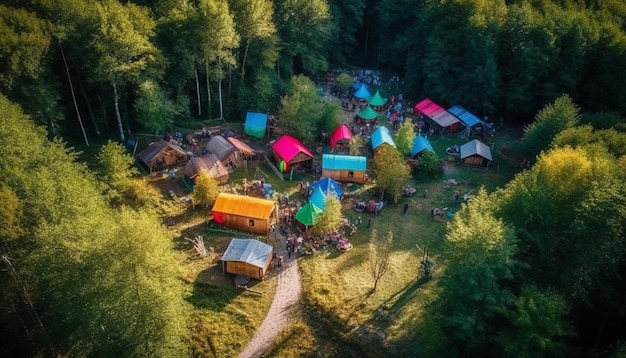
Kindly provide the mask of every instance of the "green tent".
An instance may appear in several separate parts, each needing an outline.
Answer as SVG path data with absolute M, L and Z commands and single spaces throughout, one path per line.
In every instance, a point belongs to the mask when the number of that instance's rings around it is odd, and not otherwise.
M 387 99 L 386 98 L 382 98 L 378 90 L 377 90 L 375 94 L 367 99 L 367 102 L 372 106 L 383 106 L 387 101 Z
M 314 225 L 319 217 L 323 210 L 311 202 L 309 202 L 299 209 L 296 215 L 296 220 L 304 225 L 308 227 Z
M 370 121 L 374 120 L 378 117 L 378 113 L 372 109 L 370 105 L 368 105 L 360 111 L 356 116 L 363 120 Z

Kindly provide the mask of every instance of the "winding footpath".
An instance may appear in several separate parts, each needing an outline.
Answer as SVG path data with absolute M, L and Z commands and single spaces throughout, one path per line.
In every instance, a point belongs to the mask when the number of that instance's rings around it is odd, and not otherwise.
M 270 346 L 279 333 L 288 326 L 288 321 L 298 302 L 301 290 L 300 275 L 298 271 L 297 259 L 295 254 L 290 258 L 284 257 L 284 261 L 282 269 L 277 278 L 278 280 L 276 292 L 272 304 L 266 317 L 252 339 L 247 345 L 240 355 L 239 358 L 256 358 L 261 356 Z M 285 252 L 283 249 L 278 252 Z

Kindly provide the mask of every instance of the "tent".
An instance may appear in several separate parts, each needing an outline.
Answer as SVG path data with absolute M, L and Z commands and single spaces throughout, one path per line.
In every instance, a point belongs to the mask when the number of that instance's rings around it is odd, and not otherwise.
M 296 214 L 295 219 L 300 223 L 307 227 L 314 225 L 323 211 L 323 210 L 318 207 L 310 201 L 300 208 Z
M 243 239 L 233 238 L 229 244 L 221 259 L 223 270 L 226 273 L 248 276 L 252 278 L 261 279 L 265 276 L 270 266 L 273 256 L 273 247 L 269 245 L 254 239 Z
M 374 95 L 373 95 L 367 99 L 367 101 L 371 106 L 376 107 L 380 107 L 387 103 L 387 99 L 382 97 L 379 92 L 378 90 L 377 90 Z
M 340 183 L 332 179 L 323 177 L 321 179 L 315 182 L 310 185 L 310 193 L 312 193 L 315 189 L 319 187 L 325 195 L 335 195 L 340 201 L 343 195 L 343 190 Z
M 367 161 L 366 157 L 358 156 L 323 154 L 322 157 L 322 176 L 327 177 L 342 182 L 364 183 L 366 178 L 366 173 Z
M 244 128 L 244 133 L 253 137 L 259 138 L 263 138 L 265 137 L 268 115 L 263 113 L 247 112 Z
M 462 122 L 465 124 L 467 133 L 465 134 L 465 138 L 466 138 L 473 134 L 477 134 L 482 132 L 484 125 L 483 121 L 476 116 L 459 105 L 456 105 L 449 108 L 448 111 L 458 118 Z
M 371 97 L 371 93 L 368 90 L 366 85 L 364 84 L 362 84 L 356 91 L 354 94 L 354 96 L 358 99 L 366 99 L 370 97 Z
M 349 151 L 349 145 L 351 138 L 352 140 L 353 135 L 351 131 L 345 124 L 341 124 L 334 130 L 330 137 L 330 146 L 332 150 L 343 151 Z
M 442 134 L 456 132 L 459 128 L 460 123 L 459 119 L 447 111 L 442 107 L 428 98 L 427 98 L 414 105 L 414 114 L 420 117 L 419 118 L 424 120 L 432 127 Z
M 386 144 L 396 148 L 396 145 L 388 129 L 384 126 L 380 126 L 372 133 L 370 139 L 372 147 L 372 150 L 376 151 L 381 145 Z
M 326 208 L 326 195 L 322 190 L 320 187 L 316 187 L 313 192 L 309 198 L 309 202 L 313 203 L 314 205 L 323 210 Z
M 168 169 L 184 163 L 189 159 L 187 153 L 178 146 L 174 140 L 168 141 L 160 140 L 151 144 L 136 156 L 137 160 L 151 172 L 159 171 Z
M 276 202 L 272 200 L 226 193 L 220 193 L 217 198 L 212 210 L 213 221 L 222 226 L 233 229 L 261 234 L 268 234 L 271 226 L 273 222 L 276 209 Z
M 410 153 L 411 157 L 415 157 L 420 154 L 425 150 L 429 150 L 433 153 L 435 153 L 433 148 L 431 144 L 428 139 L 420 134 L 418 134 L 415 139 L 414 139 L 412 148 Z
M 488 167 L 492 160 L 492 156 L 491 151 L 489 147 L 483 143 L 477 140 L 473 140 L 463 145 L 460 148 L 460 159 L 462 164 L 470 166 L 483 167 Z
M 280 164 L 282 160 L 289 167 L 299 166 L 301 165 L 309 168 L 312 167 L 313 156 L 309 149 L 304 146 L 299 140 L 289 135 L 284 135 L 273 143 L 271 147 L 273 152 L 273 156 L 276 164 Z
M 367 121 L 367 122 L 376 120 L 378 116 L 378 113 L 374 110 L 372 109 L 370 105 L 366 105 L 362 110 L 358 112 L 357 116 L 357 120 L 360 121 Z
M 212 153 L 216 155 L 219 160 L 226 166 L 231 165 L 237 167 L 241 164 L 242 160 L 241 154 L 234 145 L 221 135 L 216 135 L 211 137 L 205 146 L 208 153 Z
M 229 173 L 225 166 L 221 162 L 214 154 L 201 157 L 195 157 L 189 160 L 185 166 L 185 174 L 188 178 L 194 180 L 201 171 L 205 171 L 220 184 L 226 184 L 229 179 Z

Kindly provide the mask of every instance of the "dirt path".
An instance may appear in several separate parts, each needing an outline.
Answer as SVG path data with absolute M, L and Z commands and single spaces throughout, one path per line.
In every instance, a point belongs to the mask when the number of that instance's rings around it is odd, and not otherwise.
M 300 276 L 298 270 L 297 260 L 294 253 L 291 258 L 284 257 L 285 261 L 282 270 L 278 275 L 278 282 L 276 292 L 272 304 L 266 317 L 254 336 L 242 352 L 239 357 L 242 358 L 260 357 L 263 353 L 271 344 L 278 334 L 288 326 L 288 322 L 297 304 L 300 295 L 301 287 Z M 279 235 L 278 242 L 284 245 L 284 239 Z M 286 252 L 282 249 L 277 252 Z

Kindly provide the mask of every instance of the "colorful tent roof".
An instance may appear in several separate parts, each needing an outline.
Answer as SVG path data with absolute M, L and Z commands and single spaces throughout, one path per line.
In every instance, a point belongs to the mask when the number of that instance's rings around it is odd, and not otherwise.
M 323 211 L 313 203 L 310 201 L 300 208 L 296 214 L 295 218 L 299 222 L 306 226 L 310 226 L 314 225 Z
M 341 199 L 343 195 L 343 190 L 339 182 L 332 179 L 326 177 L 322 177 L 321 179 L 311 184 L 311 188 L 314 190 L 319 187 L 325 195 L 335 195 L 339 199 Z
M 466 126 L 471 127 L 482 122 L 479 118 L 459 105 L 456 105 L 449 108 L 448 111 L 461 120 Z
M 387 101 L 387 99 L 382 97 L 379 92 L 378 89 L 375 94 L 368 98 L 367 101 L 370 105 L 375 106 L 380 106 L 384 105 Z
M 366 171 L 367 161 L 366 157 L 358 156 L 339 155 L 327 154 L 322 154 L 322 169 L 338 170 Z
M 410 153 L 412 157 L 424 151 L 425 150 L 429 150 L 434 153 L 435 153 L 433 148 L 431 144 L 428 139 L 420 134 L 419 134 L 414 138 L 412 149 Z
M 465 144 L 460 147 L 460 158 L 463 159 L 473 155 L 479 155 L 491 161 L 492 159 L 491 151 L 489 147 L 483 143 L 475 139 Z
M 448 127 L 456 123 L 461 122 L 455 116 L 448 112 L 442 107 L 428 98 L 427 98 L 417 103 L 414 107 L 414 113 L 423 115 L 428 117 L 434 121 L 438 125 L 443 128 Z
M 309 150 L 298 140 L 290 135 L 284 135 L 281 137 L 272 144 L 272 148 L 285 162 L 289 162 L 296 157 L 299 153 L 303 153 L 307 155 L 312 158 L 314 157 Z
M 366 85 L 364 84 L 362 84 L 356 91 L 354 94 L 355 97 L 359 99 L 365 99 L 370 97 L 372 95 L 371 94 L 368 90 Z
M 189 160 L 185 166 L 185 175 L 191 179 L 194 179 L 200 172 L 204 170 L 208 173 L 210 177 L 214 178 L 219 181 L 223 178 L 228 179 L 229 173 L 225 166 L 219 160 L 216 155 L 212 154 L 206 156 L 200 157 L 195 157 Z
M 357 116 L 362 119 L 370 121 L 370 120 L 374 120 L 378 117 L 378 113 L 374 110 L 373 110 L 369 104 L 368 105 L 358 112 Z
M 269 255 L 272 255 L 273 247 L 269 245 L 254 239 L 243 239 L 233 238 L 222 257 L 222 261 L 231 261 L 244 262 L 257 267 L 262 268 L 264 267 L 268 259 Z
M 384 126 L 380 126 L 372 133 L 370 138 L 372 147 L 373 150 L 377 148 L 382 144 L 386 143 L 390 145 L 396 149 L 396 145 L 388 129 Z
M 265 136 L 267 121 L 267 114 L 260 113 L 248 112 L 246 116 L 246 119 L 244 127 L 244 133 L 254 137 L 261 138 Z
M 259 219 L 268 219 L 275 208 L 276 202 L 271 200 L 227 193 L 220 193 L 211 211 L 228 214 L 233 214 L 244 217 Z
M 330 143 L 331 149 L 334 149 L 336 145 L 339 140 L 348 140 L 352 139 L 353 135 L 349 128 L 344 124 L 341 124 L 335 129 L 330 138 Z
M 365 84 L 359 81 L 354 81 L 353 85 L 352 86 L 354 90 L 357 90 L 364 85 L 365 85 Z
M 326 208 L 326 196 L 320 187 L 316 187 L 311 196 L 309 197 L 309 201 L 322 210 Z

